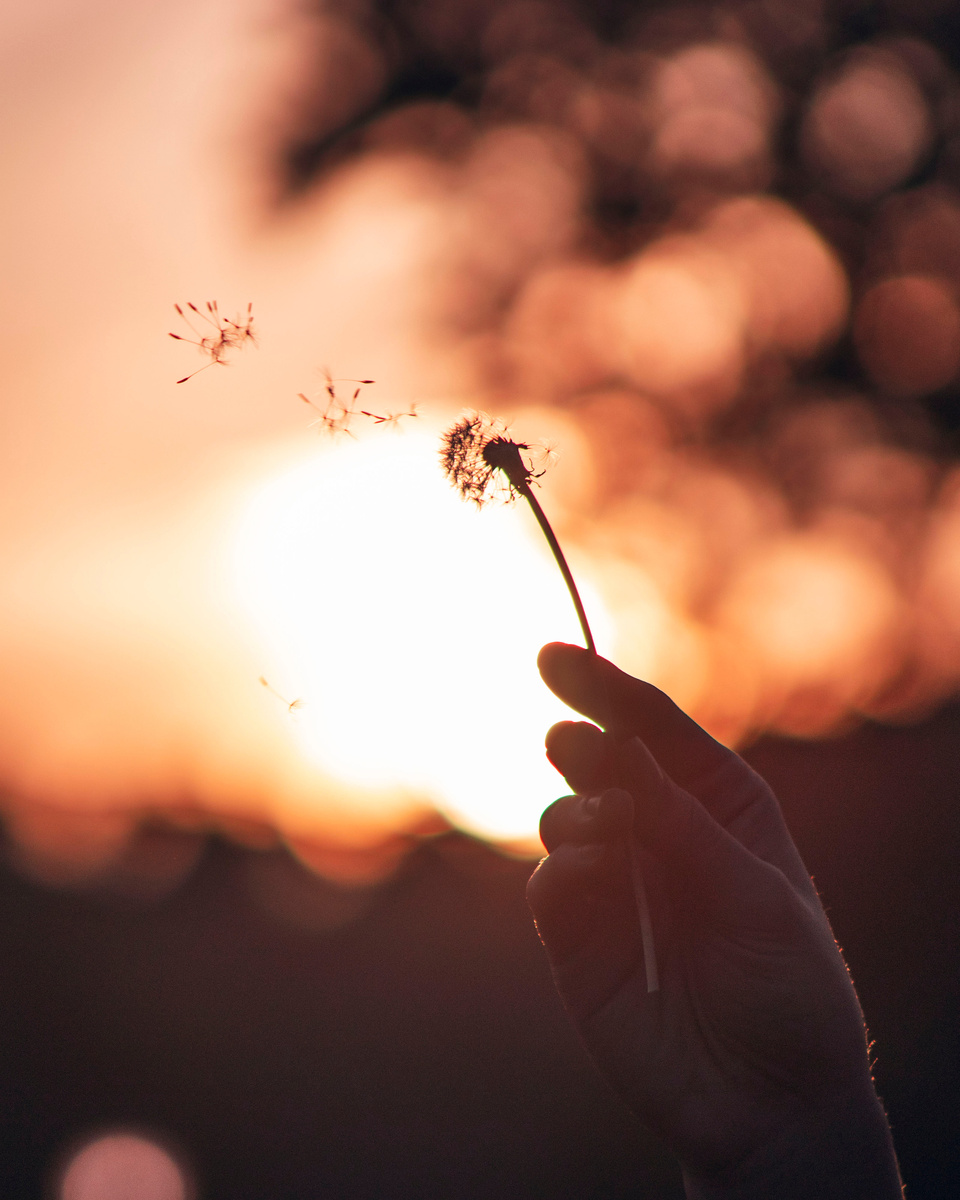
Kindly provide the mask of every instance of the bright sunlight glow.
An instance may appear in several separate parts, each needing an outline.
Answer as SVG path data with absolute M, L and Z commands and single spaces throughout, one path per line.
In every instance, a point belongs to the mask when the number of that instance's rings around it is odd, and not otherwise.
M 489 505 L 480 513 L 460 499 L 439 471 L 436 437 L 410 431 L 326 443 L 256 489 L 238 523 L 233 570 L 241 603 L 262 638 L 266 680 L 289 702 L 302 701 L 290 715 L 301 752 L 331 776 L 353 786 L 411 791 L 427 797 L 456 825 L 480 836 L 517 844 L 532 845 L 542 809 L 564 790 L 562 780 L 544 758 L 543 736 L 550 724 L 571 715 L 539 680 L 535 662 L 540 646 L 550 640 L 580 641 L 579 627 L 561 578 L 525 505 Z M 587 588 L 584 600 L 602 642 L 609 624 L 596 595 Z

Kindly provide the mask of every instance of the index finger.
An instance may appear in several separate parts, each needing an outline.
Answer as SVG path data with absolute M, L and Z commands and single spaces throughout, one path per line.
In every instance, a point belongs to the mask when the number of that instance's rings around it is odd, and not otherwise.
M 564 702 L 619 738 L 640 737 L 666 772 L 680 787 L 696 793 L 698 782 L 738 758 L 734 753 L 713 738 L 684 712 L 664 693 L 652 685 L 627 675 L 608 661 L 581 647 L 559 643 L 551 643 L 543 647 L 538 658 L 538 666 L 544 682 Z

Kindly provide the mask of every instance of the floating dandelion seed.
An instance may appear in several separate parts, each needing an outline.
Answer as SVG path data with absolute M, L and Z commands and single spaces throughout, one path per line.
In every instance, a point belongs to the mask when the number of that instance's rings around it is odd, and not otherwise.
M 354 418 L 361 417 L 370 419 L 374 424 L 397 427 L 404 418 L 415 418 L 419 415 L 416 402 L 403 412 L 389 412 L 379 413 L 355 407 L 363 388 L 376 382 L 371 379 L 333 379 L 328 370 L 323 370 L 325 385 L 323 390 L 326 398 L 321 404 L 304 393 L 298 393 L 299 398 L 315 410 L 319 414 L 310 427 L 332 435 L 344 433 L 352 437 L 356 436 L 351 427 Z M 338 393 L 336 384 L 348 382 L 358 385 L 348 400 L 343 400 Z
M 178 380 L 178 384 L 185 382 L 209 367 L 215 365 L 227 365 L 226 356 L 229 351 L 242 349 L 248 344 L 256 345 L 257 341 L 252 310 L 252 302 L 248 304 L 245 316 L 234 319 L 224 317 L 219 313 L 217 301 L 206 301 L 205 312 L 189 301 L 186 308 L 194 315 L 192 319 L 178 304 L 174 305 L 176 311 L 194 336 L 190 338 L 170 331 L 170 337 L 196 346 L 210 361 L 202 367 Z M 198 329 L 194 323 L 194 319 L 201 323 Z
M 298 393 L 299 398 L 319 413 L 319 417 L 309 426 L 332 435 L 344 433 L 351 437 L 355 436 L 350 428 L 351 420 L 358 415 L 368 416 L 373 415 L 354 408 L 363 387 L 376 383 L 371 379 L 336 379 L 331 376 L 328 370 L 324 369 L 322 373 L 325 380 L 324 391 L 327 398 L 322 406 L 305 394 Z M 337 395 L 336 384 L 347 382 L 358 384 L 349 401 L 345 402 Z
M 289 701 L 271 685 L 263 675 L 258 677 L 258 682 L 268 691 L 285 705 L 288 713 L 292 714 L 305 706 L 305 701 L 301 698 L 297 698 L 292 701 Z
M 349 428 L 352 417 L 356 415 L 355 411 L 334 398 L 322 407 L 303 393 L 298 393 L 299 398 L 319 413 L 318 417 L 310 423 L 310 428 L 316 428 L 323 432 L 333 435 L 344 433 L 351 437 L 355 436 Z
M 388 413 L 381 415 L 365 410 L 360 410 L 360 415 L 372 419 L 375 425 L 386 425 L 398 427 L 401 420 L 405 418 L 415 418 L 419 416 L 417 404 L 414 401 L 408 411 L 396 413 Z
M 447 476 L 463 497 L 481 507 L 490 500 L 499 498 L 509 503 L 521 496 L 528 502 L 549 544 L 574 604 L 588 650 L 595 654 L 596 649 L 579 593 L 558 541 L 530 485 L 544 474 L 546 466 L 535 471 L 533 461 L 536 450 L 531 445 L 509 439 L 505 424 L 482 413 L 469 413 L 448 429 L 442 437 L 440 454 L 441 464 Z M 648 993 L 659 991 L 659 979 L 649 906 L 635 838 L 629 837 L 631 881 L 638 914 Z M 557 453 L 552 446 L 542 450 L 547 461 Z
M 371 385 L 376 382 L 371 379 L 333 378 L 327 368 L 323 368 L 322 374 L 325 380 L 325 391 L 331 400 L 336 399 L 336 384 L 349 382 L 363 386 Z M 354 393 L 354 400 L 359 394 L 359 387 Z

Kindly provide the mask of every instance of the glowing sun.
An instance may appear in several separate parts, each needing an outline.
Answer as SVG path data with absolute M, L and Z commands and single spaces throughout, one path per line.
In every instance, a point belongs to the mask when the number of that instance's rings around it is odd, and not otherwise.
M 265 677 L 286 697 L 302 701 L 291 717 L 301 754 L 335 779 L 364 788 L 400 790 L 426 796 L 459 827 L 497 841 L 533 844 L 540 813 L 564 788 L 543 755 L 543 736 L 550 723 L 570 715 L 540 682 L 534 661 L 541 645 L 548 640 L 578 641 L 578 624 L 562 581 L 530 516 L 519 508 L 495 507 L 478 513 L 459 499 L 440 474 L 436 437 L 412 432 L 327 443 L 254 489 L 237 526 L 233 563 L 237 595 L 263 646 Z M 602 643 L 608 624 L 596 594 L 588 587 L 584 596 Z

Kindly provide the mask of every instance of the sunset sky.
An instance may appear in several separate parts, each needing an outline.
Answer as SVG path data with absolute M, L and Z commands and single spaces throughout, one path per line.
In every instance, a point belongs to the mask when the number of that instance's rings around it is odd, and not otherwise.
M 537 680 L 534 656 L 544 641 L 579 639 L 575 616 L 530 515 L 513 506 L 474 512 L 451 492 L 435 461 L 439 432 L 465 408 L 492 411 L 550 458 L 541 495 L 579 578 L 602 653 L 667 690 L 719 737 L 740 746 L 767 729 L 817 737 L 868 716 L 907 721 L 931 711 L 960 681 L 960 481 L 948 436 L 960 360 L 960 86 L 951 64 L 921 29 L 863 39 L 851 50 L 815 4 L 735 4 L 685 15 L 664 7 L 627 21 L 613 4 L 606 27 L 574 5 L 413 3 L 375 21 L 363 6 L 318 8 L 263 0 L 162 4 L 44 2 L 6 6 L 0 29 L 3 386 L 0 488 L 0 764 L 6 824 L 41 877 L 93 873 L 120 854 L 142 811 L 243 832 L 265 826 L 330 847 L 329 871 L 388 862 L 395 836 L 438 828 L 436 818 L 533 854 L 538 814 L 563 786 L 542 755 L 542 733 L 565 712 Z M 175 381 L 206 363 L 173 307 L 210 300 L 238 321 L 252 302 L 257 340 L 181 385 Z M 380 415 L 418 413 L 329 435 L 299 395 L 326 406 L 325 374 L 367 380 L 361 403 Z

